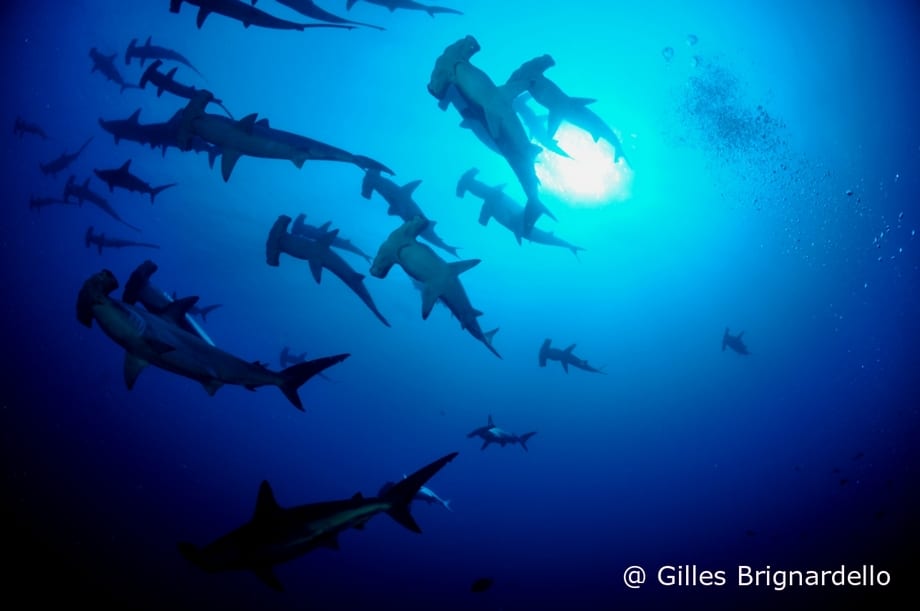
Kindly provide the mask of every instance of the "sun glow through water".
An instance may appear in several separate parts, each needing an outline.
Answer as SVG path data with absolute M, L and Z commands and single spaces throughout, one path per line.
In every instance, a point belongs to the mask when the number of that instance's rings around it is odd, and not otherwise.
M 631 195 L 633 170 L 623 157 L 614 163 L 615 150 L 609 143 L 602 139 L 595 142 L 589 133 L 570 124 L 563 123 L 556 132 L 555 137 L 560 148 L 569 154 L 570 158 L 546 150 L 539 156 L 536 171 L 543 187 L 570 205 L 577 207 L 596 207 L 627 200 Z

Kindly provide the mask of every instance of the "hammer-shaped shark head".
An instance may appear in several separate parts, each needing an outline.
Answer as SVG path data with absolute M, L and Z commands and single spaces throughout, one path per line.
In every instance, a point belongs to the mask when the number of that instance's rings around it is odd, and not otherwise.
M 429 93 L 439 100 L 443 99 L 449 86 L 454 81 L 456 66 L 461 63 L 468 62 L 473 55 L 478 52 L 481 48 L 477 40 L 472 35 L 468 35 L 463 38 L 449 45 L 435 63 L 428 86 Z
M 405 222 L 390 234 L 380 247 L 371 265 L 370 274 L 377 278 L 385 278 L 394 264 L 399 263 L 399 255 L 402 248 L 415 242 L 417 237 L 428 225 L 429 221 L 423 217 L 417 216 Z
M 76 308 L 78 321 L 85 326 L 90 327 L 92 323 L 94 306 L 105 302 L 109 294 L 118 288 L 119 284 L 113 273 L 106 268 L 86 280 L 78 293 Z
M 548 68 L 555 66 L 555 61 L 550 55 L 544 54 L 521 64 L 510 76 L 506 83 L 506 87 L 512 88 L 515 84 L 520 85 L 520 88 L 526 89 L 533 85 L 534 81 L 541 77 Z

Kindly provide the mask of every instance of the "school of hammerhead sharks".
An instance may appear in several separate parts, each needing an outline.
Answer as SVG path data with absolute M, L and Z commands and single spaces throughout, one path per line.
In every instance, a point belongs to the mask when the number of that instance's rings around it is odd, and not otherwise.
M 457 258 L 457 249 L 444 241 L 412 196 L 419 180 L 400 185 L 385 176 L 395 173 L 381 162 L 274 126 L 254 113 L 236 120 L 215 93 L 177 81 L 177 63 L 201 75 L 188 59 L 175 50 L 153 44 L 149 37 L 143 45 L 132 39 L 124 54 L 126 65 L 138 60 L 144 71 L 138 83 L 126 82 L 116 64 L 117 55 L 89 49 L 92 68 L 121 89 L 148 88 L 184 99 L 186 104 L 166 122 L 141 124 L 139 109 L 125 119 L 99 119 L 99 126 L 119 141 L 130 141 L 156 149 L 203 153 L 212 169 L 219 158 L 222 178 L 228 182 L 240 157 L 287 160 L 300 169 L 307 160 L 351 163 L 365 172 L 359 192 L 368 200 L 376 193 L 388 204 L 388 214 L 401 220 L 372 257 L 326 225 L 308 225 L 305 215 L 278 217 L 268 232 L 265 255 L 268 266 L 279 266 L 282 254 L 306 262 L 317 284 L 324 268 L 345 283 L 384 325 L 391 326 L 377 308 L 359 273 L 336 250 L 363 257 L 372 276 L 383 279 L 397 265 L 412 279 L 422 298 L 422 318 L 426 320 L 437 302 L 444 304 L 466 332 L 501 359 L 492 341 L 498 329 L 483 331 L 477 319 L 483 314 L 472 305 L 459 276 L 480 260 L 445 260 L 435 248 Z M 457 180 L 456 195 L 463 198 L 468 192 L 483 201 L 478 222 L 484 226 L 492 219 L 512 233 L 516 240 L 565 248 L 577 255 L 582 249 L 534 225 L 543 215 L 556 219 L 540 199 L 535 157 L 544 150 L 567 156 L 553 136 L 564 121 L 610 143 L 615 152 L 614 162 L 628 162 L 617 134 L 587 106 L 594 100 L 569 96 L 543 73 L 555 64 L 548 54 L 524 62 L 501 86 L 470 60 L 481 48 L 472 35 L 451 43 L 435 61 L 427 88 L 443 111 L 453 106 L 463 120 L 460 125 L 505 160 L 527 196 L 524 205 L 477 178 L 478 170 L 472 167 Z M 124 378 L 129 390 L 148 365 L 200 382 L 210 395 L 228 383 L 250 389 L 275 385 L 297 409 L 304 410 L 298 390 L 309 380 L 350 356 L 346 353 L 309 359 L 283 347 L 280 371 L 241 358 L 217 347 L 198 321 L 220 305 L 198 306 L 198 296 L 180 298 L 151 282 L 158 265 L 147 259 L 126 280 L 121 299 L 112 295 L 121 283 L 107 268 L 85 279 L 76 301 L 77 320 L 88 328 L 95 324 L 125 351 Z M 313 503 L 284 508 L 276 502 L 268 481 L 262 481 L 252 519 L 203 547 L 184 542 L 177 547 L 187 560 L 207 571 L 249 570 L 275 590 L 283 589 L 272 568 L 319 547 L 338 548 L 338 534 L 352 528 L 361 529 L 370 518 L 384 512 L 412 532 L 422 532 L 409 510 L 412 500 L 451 506 L 425 484 L 458 454 L 453 451 L 395 483 L 387 482 L 376 496 Z M 343 18 L 320 8 L 311 0 L 276 0 L 317 23 L 302 23 L 284 20 L 256 7 L 256 0 L 169 0 L 169 11 L 180 14 L 183 4 L 196 6 L 199 30 L 211 14 L 240 21 L 243 26 L 302 31 L 308 28 L 384 28 Z M 30 207 L 37 209 L 54 204 L 91 204 L 128 229 L 141 231 L 123 219 L 104 196 L 91 188 L 91 177 L 81 181 L 70 174 L 61 197 L 32 197 Z M 151 201 L 175 184 L 152 186 L 131 171 L 131 159 L 119 167 L 94 169 L 95 176 L 109 188 L 148 195 Z M 483 439 L 481 448 L 519 444 L 525 451 L 534 432 L 515 434 L 497 427 L 490 414 L 487 423 L 466 436 Z M 560 350 L 547 338 L 539 348 L 538 366 L 557 360 L 568 374 L 569 366 L 594 373 L 605 373 L 573 353 L 574 344 Z M 85 245 L 99 249 L 131 247 L 160 248 L 155 244 L 97 233 L 91 225 L 85 232 Z M 461 11 L 407 0 L 362 0 L 388 9 L 462 15 Z M 52 177 L 65 172 L 93 140 L 90 136 L 79 148 L 40 165 L 41 172 Z M 48 138 L 42 127 L 17 116 L 13 132 Z M 726 328 L 721 346 L 748 355 L 741 333 L 732 336 Z M 531 101 L 545 108 L 547 115 L 539 115 L 528 105 Z M 347 0 L 347 11 L 359 0 Z

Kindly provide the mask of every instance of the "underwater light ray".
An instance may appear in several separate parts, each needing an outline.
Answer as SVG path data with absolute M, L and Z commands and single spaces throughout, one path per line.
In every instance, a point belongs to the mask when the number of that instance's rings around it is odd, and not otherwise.
M 602 139 L 595 142 L 589 133 L 569 123 L 563 123 L 554 135 L 559 147 L 569 155 L 569 158 L 544 149 L 535 169 L 543 187 L 570 205 L 580 207 L 595 207 L 630 199 L 634 172 L 623 157 L 615 163 L 615 149 L 606 141 Z

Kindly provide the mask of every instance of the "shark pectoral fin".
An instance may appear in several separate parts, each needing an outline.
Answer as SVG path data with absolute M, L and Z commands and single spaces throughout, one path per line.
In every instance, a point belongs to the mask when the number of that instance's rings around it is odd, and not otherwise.
M 574 104 L 582 106 L 586 106 L 595 103 L 597 100 L 593 98 L 577 97 L 570 97 L 570 101 Z
M 563 120 L 563 116 L 557 111 L 552 111 L 548 114 L 547 123 L 547 133 L 548 137 L 552 138 L 555 134 L 561 124 Z
M 477 259 L 469 259 L 471 260 L 466 260 L 448 263 L 448 267 L 454 275 L 458 275 L 474 267 L 479 264 L 481 260 Z
M 251 134 L 253 130 L 256 123 L 257 117 L 257 113 L 252 113 L 247 115 L 238 121 L 239 127 L 247 132 L 245 133 Z
M 283 591 L 283 587 L 281 583 L 275 575 L 270 567 L 258 567 L 252 569 L 253 573 L 261 580 L 274 590 L 279 591 Z
M 563 360 L 564 361 L 560 361 L 565 373 L 568 373 L 569 371 L 568 366 L 568 362 Z
M 212 379 L 201 383 L 209 396 L 214 396 L 217 391 L 224 384 L 216 379 Z
M 148 362 L 129 353 L 125 355 L 124 368 L 124 377 L 127 389 L 131 390 L 135 384 L 137 378 L 141 372 L 148 364 Z
M 571 354 L 577 344 L 574 344 L 574 343 L 564 349 L 564 352 L 568 354 Z
M 440 295 L 430 284 L 425 284 L 422 289 L 422 317 L 425 321 L 429 316 Z
M 486 126 L 489 133 L 492 138 L 497 141 L 501 134 L 501 127 L 502 125 L 500 116 L 493 112 L 490 112 L 483 108 Z
M 419 185 L 421 184 L 422 180 L 418 179 L 420 180 L 415 180 L 405 184 L 400 188 L 406 196 L 411 196 Z
M 483 450 L 491 443 L 491 439 L 487 439 L 489 438 L 485 439 L 480 449 Z
M 312 275 L 316 283 L 320 283 L 321 279 L 322 271 L 323 267 L 321 262 L 312 258 L 309 262 L 309 267 Z
M 221 170 L 223 179 L 226 183 L 228 181 L 235 165 L 241 156 L 240 152 L 235 150 L 229 149 L 222 150 L 221 159 Z

